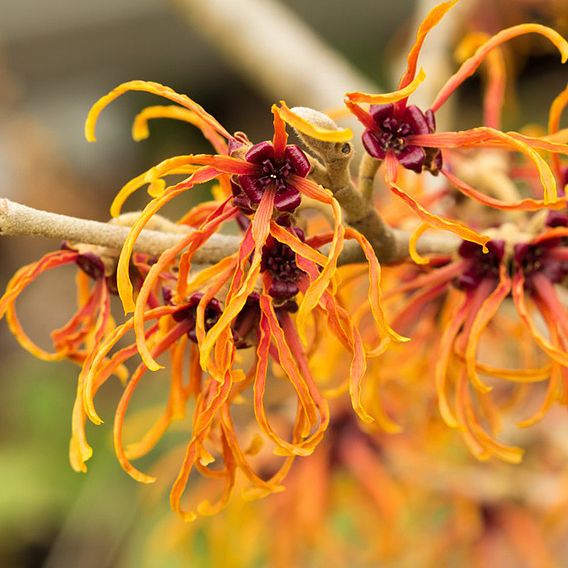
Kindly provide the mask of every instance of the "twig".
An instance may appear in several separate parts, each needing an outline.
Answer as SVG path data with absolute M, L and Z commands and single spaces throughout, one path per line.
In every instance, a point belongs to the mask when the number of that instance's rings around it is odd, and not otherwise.
M 264 91 L 269 98 L 277 100 L 284 98 L 293 103 L 300 103 L 323 109 L 341 106 L 345 90 L 361 90 L 365 92 L 377 92 L 379 88 L 354 69 L 343 57 L 324 42 L 289 10 L 279 2 L 270 0 L 171 0 L 172 3 L 197 31 L 207 37 L 241 73 Z
M 308 136 L 300 131 L 296 131 L 302 142 L 320 158 L 322 163 L 313 159 L 311 176 L 314 180 L 330 190 L 341 206 L 345 213 L 347 223 L 365 236 L 374 248 L 378 259 L 382 262 L 388 262 L 392 261 L 396 245 L 393 231 L 384 221 L 368 197 L 360 192 L 353 183 L 350 172 L 350 163 L 353 157 L 353 146 L 348 142 L 327 142 Z M 292 111 L 313 125 L 328 130 L 335 130 L 339 127 L 326 115 L 310 108 L 304 107 L 294 107 Z
M 85 244 L 104 246 L 110 249 L 120 250 L 128 234 L 128 228 L 114 224 L 81 219 L 34 209 L 5 199 L 0 199 L 0 236 L 20 235 L 45 237 Z M 208 264 L 215 263 L 238 250 L 241 242 L 238 236 L 214 234 L 196 252 L 194 259 L 195 264 Z M 178 243 L 184 235 L 177 232 L 143 230 L 134 247 L 135 251 L 156 256 Z M 452 235 L 435 233 L 423 235 L 418 242 L 417 249 L 420 254 L 452 254 L 460 244 L 460 239 Z M 408 244 L 410 233 L 395 229 L 389 229 L 394 240 L 392 250 L 388 262 L 393 263 L 404 261 L 408 258 Z M 355 242 L 347 242 L 340 258 L 340 264 L 364 262 L 364 258 L 361 250 Z M 380 249 L 376 254 L 381 255 Z
M 128 227 L 77 218 L 39 210 L 16 203 L 7 199 L 0 199 L 0 235 L 17 235 L 38 236 L 87 244 L 103 246 L 113 249 L 120 250 L 129 232 Z M 199 250 L 194 258 L 196 263 L 214 263 L 238 250 L 240 240 L 236 237 L 215 234 Z M 143 230 L 137 240 L 133 250 L 156 256 L 175 245 L 182 237 L 179 233 L 149 230 Z

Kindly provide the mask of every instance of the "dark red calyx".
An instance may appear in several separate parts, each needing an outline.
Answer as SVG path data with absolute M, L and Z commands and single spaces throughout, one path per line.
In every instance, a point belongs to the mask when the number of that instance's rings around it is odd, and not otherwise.
M 90 277 L 95 280 L 99 280 L 105 276 L 105 265 L 101 258 L 95 254 L 90 252 L 86 252 L 78 255 L 75 261 L 78 267 Z
M 287 245 L 278 241 L 270 236 L 263 249 L 261 265 L 261 272 L 267 272 L 271 277 L 271 284 L 268 291 L 269 295 L 278 300 L 287 300 L 293 298 L 299 291 L 297 283 L 304 273 L 296 264 L 296 253 Z M 290 231 L 294 233 L 299 239 L 303 241 L 305 237 L 303 232 L 300 228 L 292 227 Z
M 424 112 L 414 105 L 410 105 L 401 109 L 393 103 L 382 105 L 371 105 L 369 112 L 375 124 L 374 128 L 366 129 L 362 137 L 363 145 L 369 154 L 378 159 L 384 159 L 389 151 L 393 151 L 397 159 L 404 167 L 418 173 L 425 169 L 433 173 L 437 173 L 443 164 L 440 150 L 435 148 L 424 148 L 408 141 L 409 137 L 413 135 L 434 133 L 435 129 L 435 117 L 431 110 Z
M 204 293 L 195 293 L 189 298 L 188 302 L 172 315 L 175 321 L 181 322 L 189 319 L 190 327 L 187 333 L 189 339 L 197 343 L 196 327 L 197 317 L 197 308 Z M 204 318 L 204 323 L 205 331 L 209 331 L 218 320 L 222 312 L 221 304 L 216 298 L 212 298 L 208 303 L 205 309 Z M 172 299 L 171 292 L 164 288 L 163 292 L 165 303 L 171 303 Z
M 562 248 L 563 240 L 561 237 L 554 237 L 538 243 L 523 243 L 515 245 L 514 252 L 514 259 L 517 266 L 523 272 L 525 280 L 525 288 L 529 291 L 534 291 L 535 288 L 534 279 L 537 274 L 542 274 L 553 284 L 560 283 L 568 274 L 568 261 L 557 258 L 554 254 L 554 249 Z
M 458 288 L 465 290 L 471 290 L 479 286 L 482 281 L 487 279 L 498 280 L 500 267 L 505 251 L 505 245 L 504 241 L 498 240 L 488 241 L 486 245 L 488 252 L 484 253 L 480 245 L 467 241 L 463 241 L 458 250 L 458 254 L 466 261 L 466 267 L 460 276 L 456 279 L 455 283 Z
M 240 175 L 236 178 L 239 186 L 248 199 L 249 206 L 254 209 L 260 202 L 265 192 L 272 188 L 275 192 L 274 204 L 276 209 L 283 212 L 293 212 L 301 202 L 301 193 L 294 187 L 292 176 L 306 177 L 310 170 L 309 160 L 303 151 L 296 145 L 287 145 L 282 156 L 276 156 L 273 144 L 267 141 L 252 146 L 245 155 L 245 160 L 257 166 L 257 170 L 254 174 Z

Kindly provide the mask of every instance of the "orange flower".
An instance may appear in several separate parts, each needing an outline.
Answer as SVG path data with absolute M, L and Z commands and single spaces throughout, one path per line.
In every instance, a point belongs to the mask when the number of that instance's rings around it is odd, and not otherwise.
M 10 330 L 21 345 L 36 357 L 45 361 L 54 361 L 68 359 L 86 368 L 93 359 L 93 353 L 97 345 L 115 326 L 111 313 L 110 296 L 116 292 L 115 275 L 107 276 L 104 261 L 87 246 L 83 252 L 68 247 L 63 250 L 49 253 L 38 261 L 20 269 L 9 282 L 5 292 L 0 301 L 0 318 L 6 316 Z M 66 324 L 50 333 L 55 351 L 47 352 L 30 339 L 24 330 L 17 315 L 15 303 L 22 292 L 43 273 L 65 265 L 75 265 L 80 269 L 77 273 L 76 280 L 78 299 L 78 308 Z M 70 462 L 76 471 L 86 471 L 85 462 L 92 454 L 92 450 L 86 440 L 85 429 L 86 414 L 83 408 L 83 394 L 85 375 L 82 371 L 78 377 L 77 394 L 73 410 L 72 427 L 72 436 L 70 444 Z M 145 258 L 141 255 L 135 255 L 133 271 L 140 277 L 149 269 Z M 124 381 L 128 374 L 123 366 L 118 365 L 113 370 L 114 374 Z M 101 384 L 97 382 L 94 386 L 95 392 Z M 155 298 L 150 297 L 149 303 L 155 302 Z
M 391 93 L 375 95 L 355 92 L 346 94 L 346 104 L 364 126 L 363 143 L 369 155 L 385 162 L 385 181 L 392 191 L 404 200 L 427 226 L 448 230 L 460 235 L 464 239 L 484 245 L 489 239 L 478 234 L 460 223 L 441 218 L 429 212 L 397 184 L 399 165 L 418 173 L 427 171 L 435 175 L 441 173 L 461 192 L 485 205 L 503 209 L 532 211 L 545 207 L 557 209 L 566 207 L 566 198 L 559 198 L 555 180 L 549 166 L 537 151 L 545 150 L 554 154 L 568 154 L 568 145 L 543 138 L 525 136 L 515 132 L 502 132 L 494 128 L 496 111 L 500 104 L 502 88 L 495 88 L 489 93 L 497 99 L 487 103 L 491 125 L 460 132 L 436 132 L 435 114 L 449 97 L 480 65 L 501 44 L 523 34 L 538 33 L 550 40 L 560 51 L 564 63 L 568 58 L 568 43 L 555 31 L 537 24 L 525 24 L 509 28 L 484 41 L 442 88 L 431 107 L 425 113 L 413 105 L 408 105 L 408 99 L 426 76 L 421 70 L 417 75 L 417 60 L 426 36 L 456 2 L 454 0 L 440 4 L 431 10 L 419 28 L 415 42 L 408 56 L 407 68 L 400 81 L 398 90 Z M 484 195 L 461 180 L 451 171 L 451 154 L 447 151 L 456 148 L 476 148 L 489 147 L 519 152 L 527 157 L 537 171 L 542 188 L 542 199 L 529 198 L 507 202 Z M 496 75 L 502 66 L 492 64 L 493 84 L 498 86 Z M 364 110 L 360 104 L 371 103 L 369 111 Z

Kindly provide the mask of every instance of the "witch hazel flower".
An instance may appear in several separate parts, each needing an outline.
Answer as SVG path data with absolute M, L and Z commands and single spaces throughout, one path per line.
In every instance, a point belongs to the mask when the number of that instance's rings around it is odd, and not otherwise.
M 408 103 L 408 99 L 425 79 L 424 71 L 418 71 L 418 57 L 428 33 L 457 2 L 451 1 L 442 3 L 432 9 L 418 29 L 415 42 L 409 53 L 407 67 L 395 92 L 383 94 L 347 93 L 345 101 L 348 108 L 364 126 L 363 143 L 369 155 L 384 162 L 384 175 L 387 186 L 407 204 L 420 218 L 424 227 L 431 227 L 452 231 L 467 240 L 483 245 L 488 239 L 460 223 L 437 216 L 430 212 L 398 185 L 399 167 L 418 173 L 426 171 L 435 175 L 442 173 L 451 184 L 464 194 L 488 206 L 504 209 L 533 211 L 545 207 L 558 209 L 566 206 L 565 198 L 559 198 L 555 179 L 549 166 L 536 150 L 544 150 L 556 155 L 568 153 L 567 145 L 552 139 L 531 137 L 514 132 L 502 132 L 490 126 L 483 126 L 460 132 L 436 132 L 435 114 L 458 87 L 504 42 L 527 33 L 537 33 L 549 39 L 560 51 L 564 63 L 568 58 L 568 42 L 552 29 L 536 24 L 525 24 L 506 29 L 483 42 L 442 88 L 429 109 L 423 110 Z M 542 189 L 542 199 L 526 198 L 509 203 L 485 195 L 457 177 L 451 169 L 450 151 L 459 148 L 481 148 L 483 146 L 522 153 L 536 170 Z M 494 89 L 495 96 L 501 101 L 501 89 Z M 361 105 L 371 104 L 367 110 Z
M 430 109 L 424 113 L 416 105 L 410 105 L 400 108 L 391 103 L 383 105 L 370 105 L 369 114 L 374 122 L 374 128 L 366 129 L 362 137 L 363 144 L 367 152 L 373 157 L 380 160 L 384 160 L 390 151 L 394 154 L 400 165 L 419 174 L 425 169 L 437 175 L 442 166 L 442 159 L 441 150 L 434 148 L 425 148 L 408 141 L 414 135 L 434 133 L 436 128 L 434 115 Z
M 257 166 L 257 171 L 253 174 L 238 175 L 236 179 L 238 184 L 242 189 L 252 207 L 258 206 L 265 192 L 270 189 L 275 190 L 274 206 L 277 211 L 291 213 L 301 204 L 301 192 L 294 186 L 293 175 L 306 178 L 311 168 L 308 158 L 303 151 L 296 145 L 288 144 L 277 153 L 273 143 L 268 141 L 256 144 L 249 149 L 244 157 L 246 161 Z
M 116 294 L 116 275 L 103 248 L 86 245 L 71 245 L 64 243 L 61 250 L 48 253 L 41 259 L 20 269 L 9 282 L 4 294 L 0 299 L 0 318 L 6 317 L 10 330 L 22 347 L 41 360 L 52 361 L 68 360 L 82 367 L 77 380 L 77 392 L 73 408 L 69 454 L 71 466 L 77 471 L 86 471 L 85 462 L 92 456 L 92 449 L 87 441 L 85 426 L 87 417 L 83 404 L 85 370 L 92 362 L 97 345 L 116 327 L 111 310 L 111 296 Z M 65 324 L 50 333 L 54 351 L 46 351 L 28 336 L 17 314 L 16 303 L 29 285 L 35 282 L 44 273 L 65 266 L 77 266 L 75 280 L 78 302 L 77 308 Z M 135 254 L 131 270 L 138 280 L 149 270 L 147 255 Z M 117 365 L 110 374 L 124 382 L 129 374 L 123 365 Z M 152 294 L 147 301 L 150 308 L 158 304 L 157 298 Z

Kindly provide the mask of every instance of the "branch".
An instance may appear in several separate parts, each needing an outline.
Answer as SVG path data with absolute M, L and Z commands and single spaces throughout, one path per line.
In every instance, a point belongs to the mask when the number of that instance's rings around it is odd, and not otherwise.
M 129 232 L 129 227 L 77 218 L 34 209 L 3 198 L 0 202 L 0 235 L 8 236 L 23 235 L 58 239 L 79 243 L 103 246 L 120 251 Z M 159 255 L 179 242 L 183 234 L 192 229 L 186 228 L 181 235 L 180 230 L 176 232 L 149 230 L 143 230 L 135 243 L 134 250 L 154 256 Z M 237 237 L 215 234 L 195 253 L 195 263 L 214 263 L 237 251 L 241 240 Z
M 322 109 L 340 107 L 346 90 L 361 90 L 365 92 L 378 92 L 380 88 L 364 77 L 341 55 L 323 41 L 290 10 L 281 3 L 271 0 L 170 0 L 176 9 L 186 18 L 193 28 L 210 40 L 234 66 L 257 87 L 259 86 L 269 98 L 277 100 L 284 98 L 294 103 L 300 103 Z
M 34 209 L 3 198 L 0 201 L 0 236 L 38 236 L 106 247 L 110 249 L 120 250 L 129 232 L 129 227 L 76 218 Z M 238 236 L 214 234 L 196 252 L 194 258 L 195 264 L 212 264 L 239 250 L 241 240 Z M 190 229 L 179 231 L 180 225 L 177 232 L 149 230 L 143 230 L 135 243 L 134 250 L 138 252 L 156 256 L 175 245 Z M 438 254 L 452 254 L 460 244 L 460 239 L 450 234 L 424 234 L 418 241 L 417 250 L 421 255 Z M 393 263 L 402 262 L 408 258 L 408 244 L 410 233 L 391 228 L 393 242 L 393 248 L 388 262 Z M 339 260 L 340 264 L 358 263 L 366 261 L 356 242 L 347 242 Z M 382 251 L 375 251 L 380 255 Z

